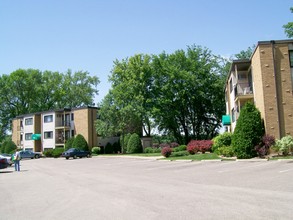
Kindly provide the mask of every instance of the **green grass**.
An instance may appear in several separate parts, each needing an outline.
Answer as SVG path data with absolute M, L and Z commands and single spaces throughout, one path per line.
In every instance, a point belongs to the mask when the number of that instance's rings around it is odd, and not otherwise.
M 273 160 L 284 159 L 293 159 L 293 156 L 273 156 L 275 157 L 270 157 L 269 160 Z

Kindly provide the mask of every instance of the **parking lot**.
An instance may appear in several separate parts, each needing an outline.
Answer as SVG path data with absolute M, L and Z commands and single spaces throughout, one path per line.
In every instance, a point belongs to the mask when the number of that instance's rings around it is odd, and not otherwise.
M 13 167 L 0 170 L 0 219 L 43 219 L 72 219 L 120 219 L 131 220 L 172 219 L 176 220 L 183 219 L 225 219 L 229 220 L 242 219 L 293 219 L 293 161 L 236 162 L 212 161 L 208 162 L 170 161 L 161 161 L 149 159 L 103 157 L 94 157 L 92 158 L 74 159 L 66 160 L 62 158 L 56 159 L 46 158 L 21 161 L 21 172 L 15 172 Z

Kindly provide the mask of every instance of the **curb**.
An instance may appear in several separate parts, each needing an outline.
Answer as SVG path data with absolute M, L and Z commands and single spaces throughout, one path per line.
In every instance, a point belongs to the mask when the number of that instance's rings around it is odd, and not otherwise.
M 268 159 L 236 159 L 237 162 L 259 162 L 268 161 Z
M 200 160 L 203 162 L 219 162 L 223 160 L 221 159 L 212 159 L 208 160 Z

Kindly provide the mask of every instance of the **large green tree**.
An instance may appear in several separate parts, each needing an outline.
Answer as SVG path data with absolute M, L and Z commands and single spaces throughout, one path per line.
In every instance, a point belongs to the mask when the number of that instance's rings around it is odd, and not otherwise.
M 288 22 L 287 24 L 283 25 L 283 27 L 288 38 L 292 38 L 293 36 L 293 22 Z M 290 8 L 291 13 L 293 13 L 293 7 Z
M 22 114 L 26 114 L 36 112 L 57 108 L 70 107 L 78 107 L 84 105 L 92 105 L 94 97 L 98 93 L 97 86 L 99 83 L 99 79 L 95 76 L 90 76 L 88 72 L 79 71 L 72 74 L 70 70 L 65 74 L 57 72 L 35 70 L 35 69 L 19 69 L 6 76 L 5 74 L 0 76 L 0 130 L 1 140 L 10 127 L 12 118 Z

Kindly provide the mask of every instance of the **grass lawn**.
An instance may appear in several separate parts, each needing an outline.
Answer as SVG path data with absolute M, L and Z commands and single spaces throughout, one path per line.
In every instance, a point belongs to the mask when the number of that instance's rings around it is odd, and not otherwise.
M 269 160 L 273 160 L 284 159 L 293 159 L 293 156 L 272 156 L 274 157 L 270 157 Z
M 172 156 L 172 155 L 168 158 L 163 158 L 166 160 L 206 160 L 221 159 L 217 154 L 211 153 L 207 153 L 203 154 L 198 154 L 183 156 Z

